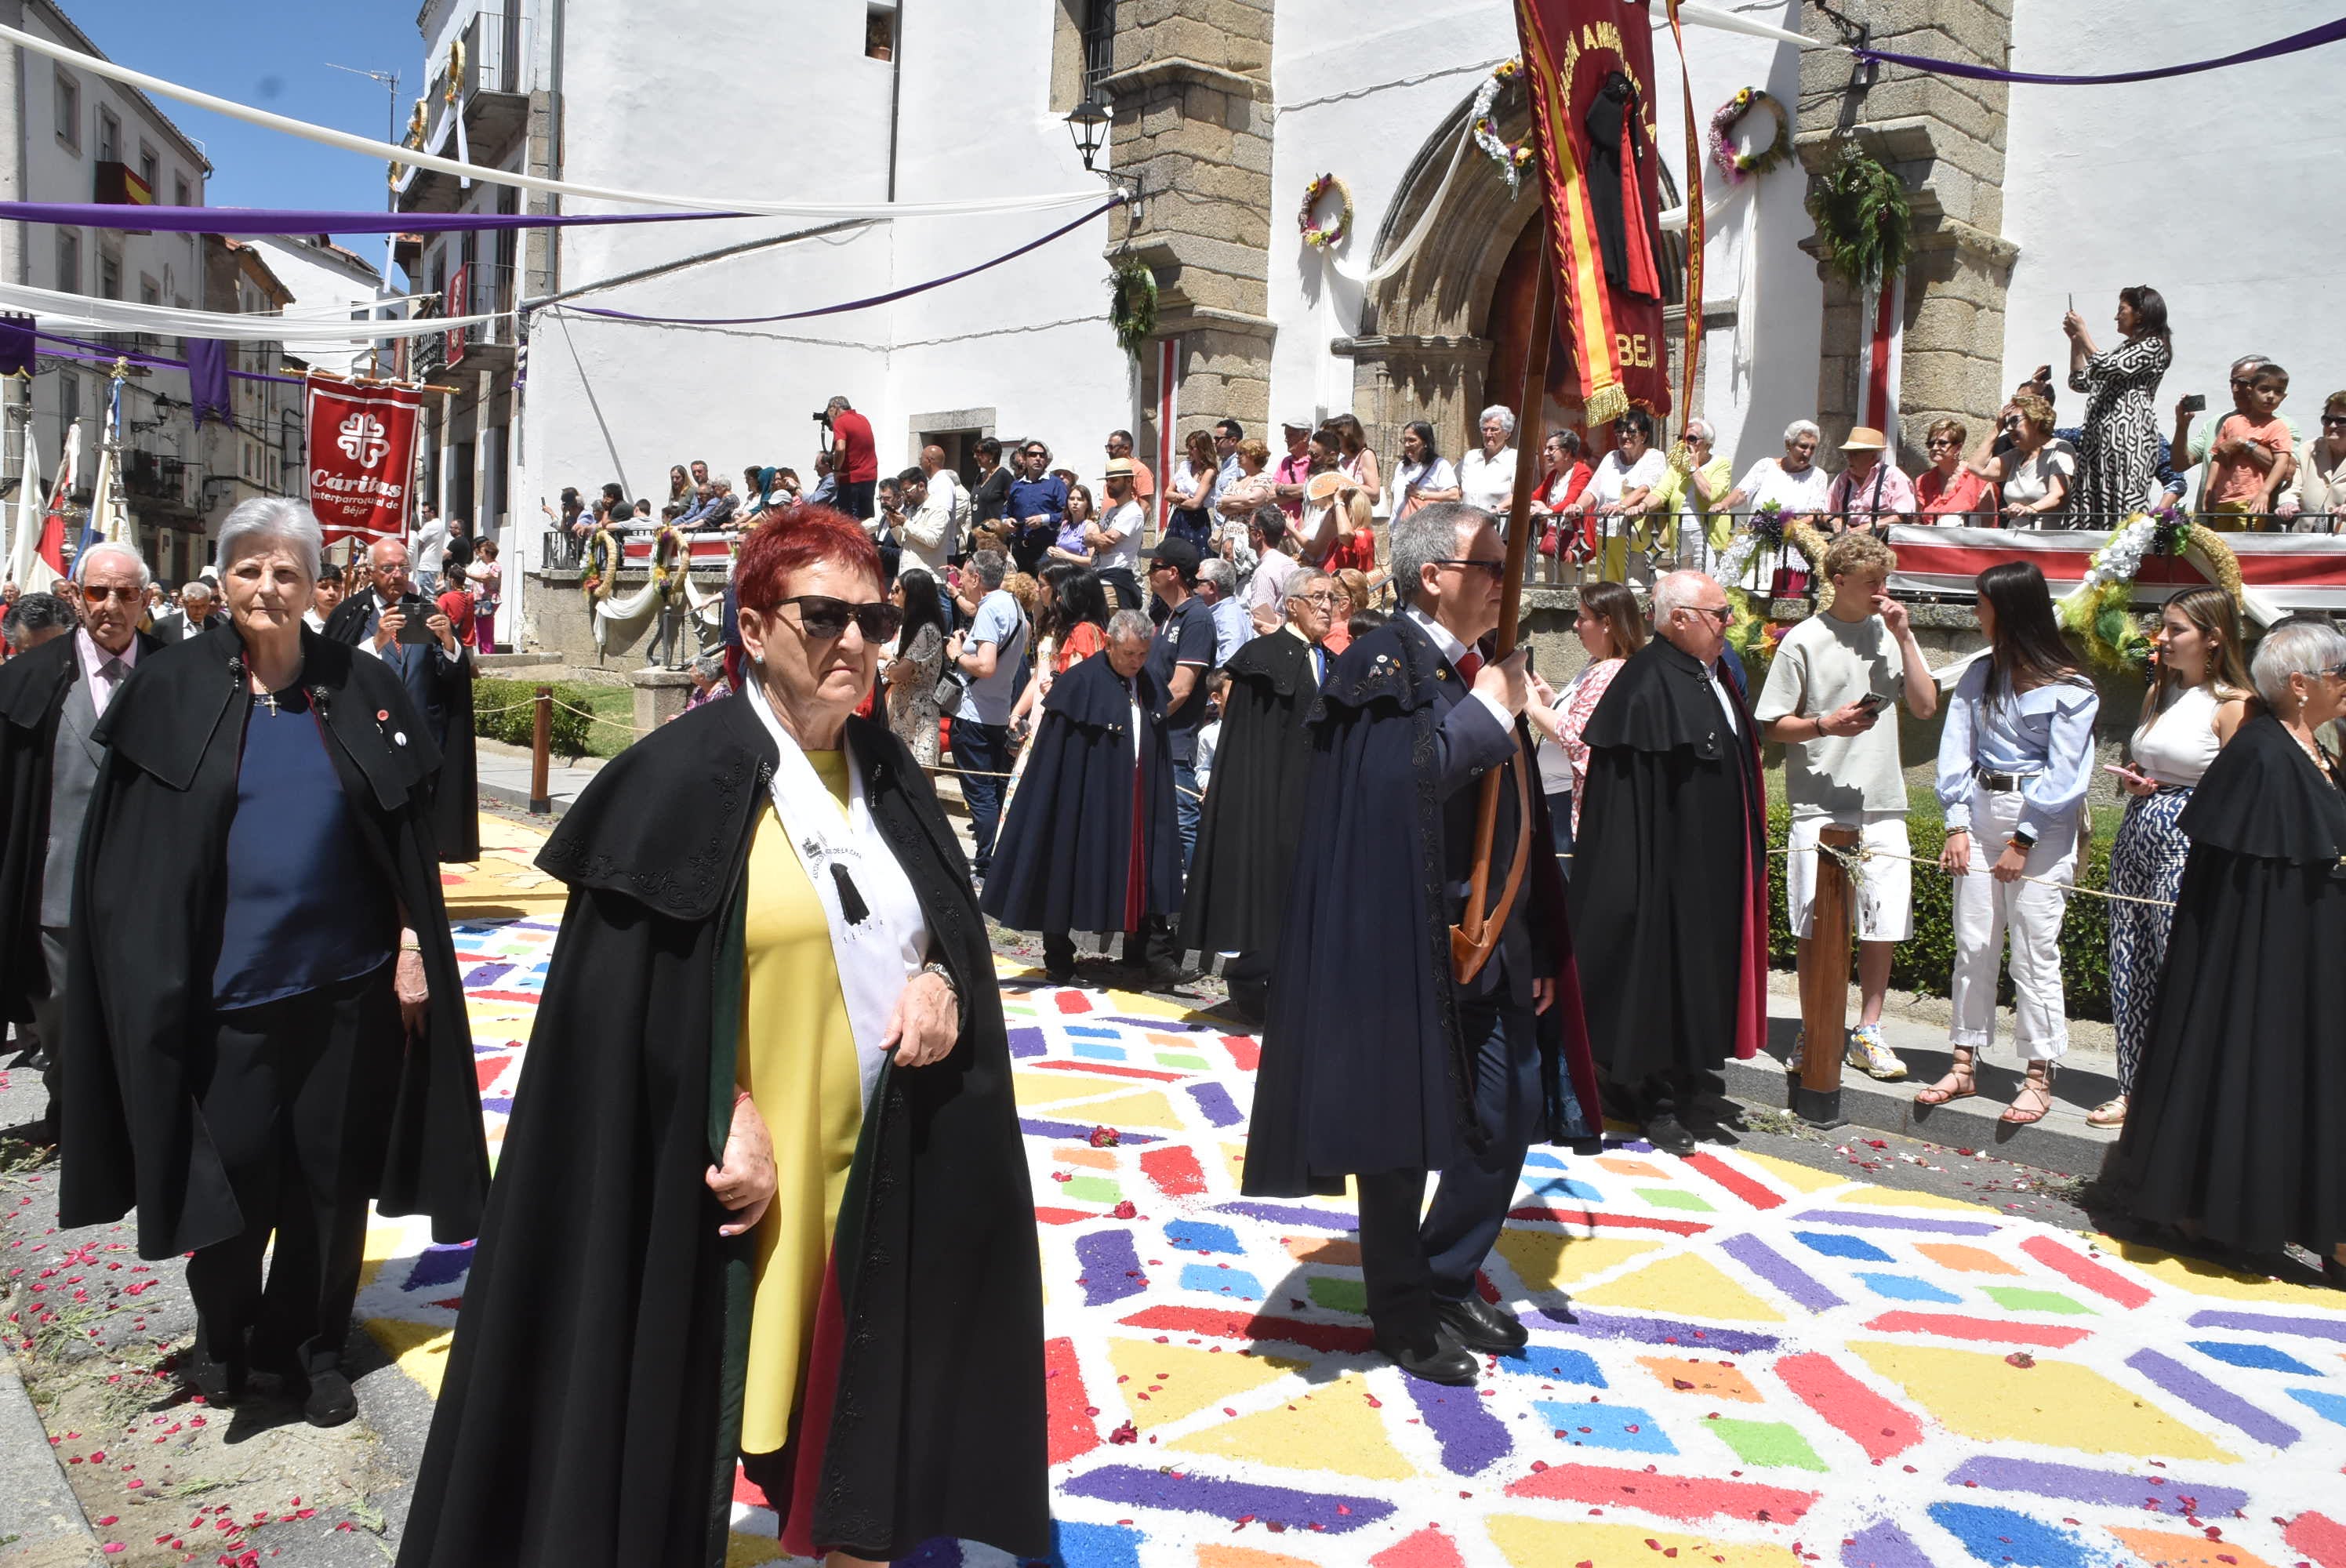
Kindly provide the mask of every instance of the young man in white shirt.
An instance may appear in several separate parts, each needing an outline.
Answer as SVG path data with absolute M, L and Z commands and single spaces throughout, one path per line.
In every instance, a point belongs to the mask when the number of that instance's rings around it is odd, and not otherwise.
M 1883 1082 L 1904 1078 L 1908 1068 L 1882 1042 L 1880 1022 L 1896 943 L 1911 938 L 1912 926 L 1906 795 L 1895 716 L 1882 719 L 1901 700 L 1918 721 L 1928 721 L 1938 710 L 1937 685 L 1914 636 L 1906 608 L 1884 592 L 1897 558 L 1888 546 L 1863 532 L 1841 535 L 1829 545 L 1820 565 L 1833 587 L 1831 606 L 1791 628 L 1778 648 L 1752 715 L 1769 738 L 1785 747 L 1785 790 L 1791 815 L 1786 877 L 1789 914 L 1804 980 L 1812 959 L 1812 918 L 1821 833 L 1827 826 L 1855 830 L 1862 848 L 1876 851 L 1851 896 L 1860 957 L 1861 1017 L 1846 1041 L 1846 1063 Z M 1787 1062 L 1787 1072 L 1800 1072 L 1804 1040 Z
M 900 570 L 917 565 L 944 585 L 954 532 L 950 494 L 942 484 L 933 485 L 930 474 L 922 467 L 906 468 L 897 478 L 899 502 L 903 520 L 899 538 L 906 559 L 900 562 Z
M 1135 494 L 1136 467 L 1131 458 L 1118 457 L 1108 460 L 1104 479 L 1106 500 L 1098 521 L 1086 527 L 1086 542 L 1095 553 L 1094 569 L 1115 594 L 1117 608 L 1144 608 L 1137 570 L 1147 512 Z
M 970 504 L 967 492 L 955 472 L 946 465 L 944 450 L 933 443 L 923 447 L 918 464 L 926 478 L 926 488 L 932 498 L 942 498 L 949 523 L 943 546 L 944 558 L 950 560 L 958 556 Z
M 414 531 L 413 546 L 414 576 L 418 590 L 424 597 L 435 597 L 448 535 L 447 525 L 439 518 L 435 504 L 426 499 L 420 504 L 421 515 Z

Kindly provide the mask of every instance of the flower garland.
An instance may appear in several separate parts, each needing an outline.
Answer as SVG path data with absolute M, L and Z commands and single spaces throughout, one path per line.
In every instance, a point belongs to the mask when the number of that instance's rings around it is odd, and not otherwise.
M 1499 136 L 1493 110 L 1502 87 L 1522 71 L 1522 59 L 1518 57 L 1500 63 L 1481 85 L 1470 110 L 1471 133 L 1474 141 L 1499 167 L 1512 196 L 1519 190 L 1523 169 L 1530 164 L 1535 154 L 1529 141 L 1511 144 Z
M 1791 119 L 1780 101 L 1762 89 L 1745 87 L 1715 113 L 1709 126 L 1709 141 L 1712 158 L 1730 184 L 1740 184 L 1749 177 L 1763 175 L 1785 163 L 1792 154 Z M 1729 137 L 1744 117 L 1763 107 L 1773 115 L 1776 124 L 1776 137 L 1762 151 L 1738 152 Z
M 1348 235 L 1354 215 L 1352 199 L 1346 183 L 1331 173 L 1323 173 L 1307 187 L 1298 219 L 1299 228 L 1305 244 L 1323 251 L 1338 247 Z M 1339 210 L 1333 222 L 1326 225 L 1315 223 L 1314 213 L 1321 201 L 1332 191 L 1339 199 Z
M 1154 332 L 1158 316 L 1158 289 L 1153 271 L 1137 258 L 1127 256 L 1118 263 L 1111 276 L 1110 323 L 1121 346 L 1137 360 Z
M 1799 552 L 1810 567 L 1818 613 L 1829 608 L 1833 596 L 1831 583 L 1821 571 L 1827 541 L 1811 524 L 1800 517 L 1783 519 L 1779 504 L 1771 503 L 1755 515 L 1753 526 L 1733 539 L 1718 562 L 1716 579 L 1725 585 L 1732 613 L 1726 633 L 1727 640 L 1752 672 L 1765 668 L 1790 625 L 1774 621 L 1760 606 L 1769 597 L 1736 585 L 1762 548 L 1773 550 L 1789 545 Z
M 616 590 L 617 578 L 621 568 L 622 555 L 619 541 L 608 526 L 599 527 L 590 537 L 586 555 L 586 572 L 582 581 L 582 591 L 590 609 L 599 602 L 610 598 Z
M 2151 555 L 2182 555 L 2191 559 L 2238 602 L 2243 591 L 2238 556 L 2218 535 L 2169 508 L 2133 516 L 2108 538 L 2093 557 L 2084 580 L 2055 606 L 2061 625 L 2079 638 L 2091 663 L 2117 673 L 2141 675 L 2147 671 L 2152 645 L 2132 612 L 2133 587 L 2144 561 Z

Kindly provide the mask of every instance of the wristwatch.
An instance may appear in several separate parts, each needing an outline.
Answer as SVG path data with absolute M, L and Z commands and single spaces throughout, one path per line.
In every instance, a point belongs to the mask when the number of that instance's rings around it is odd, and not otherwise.
M 2023 830 L 2016 829 L 2008 840 L 2010 844 L 2020 849 L 2025 853 L 2034 850 L 2036 841 L 2035 836 Z
M 957 1004 L 960 999 L 960 990 L 950 970 L 940 962 L 931 961 L 923 965 L 919 973 L 934 975 L 943 980 L 954 995 Z

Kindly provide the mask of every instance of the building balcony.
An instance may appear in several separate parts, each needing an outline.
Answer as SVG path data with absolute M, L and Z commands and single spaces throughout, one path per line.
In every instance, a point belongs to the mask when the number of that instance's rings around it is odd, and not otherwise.
M 460 33 L 461 58 L 454 52 L 434 63 L 434 73 L 425 98 L 430 121 L 422 148 L 440 157 L 458 157 L 455 123 L 461 114 L 470 162 L 485 165 L 499 162 L 526 131 L 529 115 L 530 25 L 514 0 L 508 8 L 484 7 L 474 13 Z M 434 170 L 408 168 L 398 189 L 399 211 L 445 212 L 457 210 L 465 193 L 457 177 Z
M 428 381 L 452 372 L 461 375 L 486 370 L 502 374 L 513 369 L 518 342 L 518 324 L 508 312 L 514 310 L 519 269 L 509 263 L 474 261 L 462 270 L 461 285 L 453 278 L 443 299 L 418 301 L 417 319 L 491 314 L 498 318 L 464 329 L 409 340 L 409 374 Z

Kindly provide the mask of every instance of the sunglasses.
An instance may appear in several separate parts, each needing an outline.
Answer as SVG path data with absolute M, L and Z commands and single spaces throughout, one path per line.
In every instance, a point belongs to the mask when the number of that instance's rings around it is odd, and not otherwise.
M 1933 438 L 1926 441 L 1926 449 L 1957 448 L 1958 443 L 1950 438 Z
M 117 598 L 127 602 L 135 602 L 144 599 L 145 589 L 135 587 L 109 586 L 92 585 L 80 585 L 78 591 L 85 600 L 98 602 Z
M 854 605 L 831 596 L 808 595 L 778 600 L 771 609 L 792 604 L 799 607 L 801 626 L 809 637 L 826 641 L 841 637 L 852 619 L 868 642 L 883 642 L 896 635 L 902 626 L 903 611 L 893 604 L 883 601 Z
M 2340 427 L 2346 427 L 2346 416 L 2339 416 L 2324 415 L 2320 422 L 2324 428 Z
M 1488 572 L 1495 578 L 1504 576 L 1505 567 L 1504 560 L 1494 560 L 1476 558 L 1440 558 L 1428 563 L 1434 565 L 1477 569 Z
M 1723 606 L 1715 608 L 1709 606 L 1691 606 L 1685 607 L 1692 613 L 1699 614 L 1714 619 L 1722 629 L 1731 622 L 1733 613 L 1731 606 Z

